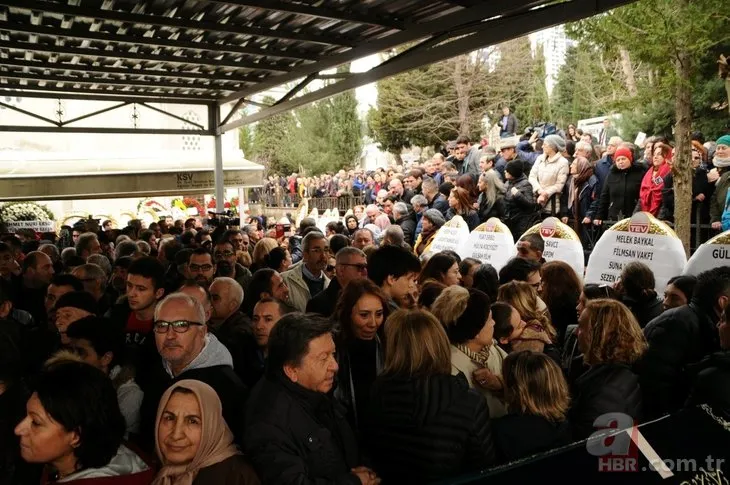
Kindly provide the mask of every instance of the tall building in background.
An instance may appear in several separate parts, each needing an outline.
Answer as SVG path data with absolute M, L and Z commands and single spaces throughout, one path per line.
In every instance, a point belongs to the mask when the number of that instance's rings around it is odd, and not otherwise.
M 533 50 L 540 44 L 543 49 L 545 58 L 547 79 L 546 77 L 546 84 L 548 94 L 551 94 L 554 86 L 556 82 L 558 73 L 565 60 L 567 50 L 573 41 L 568 38 L 562 25 L 543 30 L 530 35 L 530 38 Z

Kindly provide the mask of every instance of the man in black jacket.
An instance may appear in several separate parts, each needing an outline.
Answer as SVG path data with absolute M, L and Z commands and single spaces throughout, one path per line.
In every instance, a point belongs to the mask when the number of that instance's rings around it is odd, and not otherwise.
M 448 201 L 446 197 L 439 192 L 439 186 L 434 179 L 428 177 L 423 179 L 422 188 L 423 195 L 428 199 L 428 208 L 433 208 L 438 210 L 445 216 L 449 208 Z
M 332 387 L 338 368 L 333 337 L 334 323 L 328 320 L 293 312 L 279 320 L 270 335 L 268 345 L 268 362 L 265 376 L 253 389 L 246 416 L 245 452 L 252 462 L 262 482 L 274 485 L 297 483 L 325 483 L 359 485 L 373 485 L 380 482 L 374 471 L 360 465 L 360 459 L 356 439 L 344 416 L 344 409 L 328 394 Z
M 336 305 L 342 289 L 351 281 L 358 279 L 367 277 L 367 259 L 365 253 L 358 248 L 350 247 L 345 247 L 336 253 L 335 277 L 327 288 L 318 294 L 308 302 L 306 310 L 309 312 L 317 313 L 325 317 L 331 317 L 334 313 Z
M 716 325 L 725 307 L 730 300 L 730 267 L 718 267 L 700 274 L 690 304 L 667 311 L 649 323 L 644 330 L 649 347 L 638 366 L 645 407 L 644 412 L 649 419 L 680 409 L 687 399 L 691 383 L 686 371 L 688 366 L 698 362 L 708 355 L 719 350 L 719 338 Z

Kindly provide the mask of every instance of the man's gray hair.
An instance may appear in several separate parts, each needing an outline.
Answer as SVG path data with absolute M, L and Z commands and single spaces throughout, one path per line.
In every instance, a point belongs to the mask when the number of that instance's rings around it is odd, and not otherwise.
M 302 240 L 302 251 L 309 251 L 309 247 L 313 242 L 318 241 L 324 239 L 326 240 L 326 236 L 322 233 L 318 231 L 310 231 Z
M 393 208 L 393 212 L 398 214 L 401 216 L 406 216 L 408 213 L 408 209 L 407 205 L 403 202 L 398 202 L 394 204 Z
M 92 232 L 87 232 L 82 234 L 78 238 L 76 245 L 76 252 L 78 256 L 81 256 L 84 251 L 89 251 L 91 244 L 93 240 L 99 240 L 96 234 Z
M 87 263 L 95 265 L 99 267 L 103 270 L 107 277 L 111 276 L 112 271 L 112 267 L 110 262 L 108 258 L 104 255 L 100 254 L 93 254 L 87 258 Z
M 103 290 L 106 286 L 108 278 L 106 273 L 101 267 L 96 264 L 90 263 L 86 263 L 75 268 L 73 272 L 83 272 L 84 276 L 83 280 L 84 279 L 92 279 L 99 282 L 100 286 Z
M 347 246 L 339 250 L 336 255 L 336 264 L 341 264 L 347 259 L 353 256 L 358 256 L 366 258 L 365 253 L 361 250 L 357 248 L 351 246 Z
M 145 241 L 141 240 L 139 240 L 135 242 L 138 248 L 138 249 L 146 255 L 150 255 L 151 251 L 151 247 L 150 244 Z
M 55 245 L 51 244 L 41 244 L 38 250 L 48 255 L 54 263 L 58 261 L 60 257 L 59 249 Z
M 236 303 L 237 308 L 242 304 L 244 297 L 244 293 L 243 289 L 239 283 L 235 279 L 228 277 L 216 277 L 211 284 L 211 286 L 216 283 L 224 284 L 228 286 L 229 298 L 233 299 Z
M 169 295 L 159 302 L 155 308 L 154 317 L 155 322 L 159 320 L 159 315 L 162 310 L 163 306 L 173 304 L 183 306 L 194 309 L 197 317 L 197 323 L 206 324 L 205 310 L 202 304 L 194 298 L 184 293 L 177 292 Z
M 424 195 L 420 194 L 415 194 L 411 199 L 411 205 L 415 207 L 415 206 L 424 207 L 428 206 L 428 201 Z
M 609 145 L 613 145 L 618 147 L 623 141 L 621 137 L 617 136 L 613 136 L 609 139 L 608 144 Z
M 386 228 L 383 234 L 382 240 L 388 244 L 399 246 L 403 246 L 405 242 L 405 236 L 403 231 L 401 227 L 397 225 L 393 224 Z
M 62 250 L 61 255 L 61 260 L 65 266 L 69 259 L 75 256 L 76 256 L 76 251 L 75 247 L 67 247 Z
M 434 179 L 430 177 L 424 177 L 422 183 L 422 190 L 426 191 L 430 193 L 437 192 L 438 190 L 438 185 Z
M 133 256 L 138 250 L 138 246 L 134 241 L 130 240 L 123 240 L 116 246 L 115 251 L 115 259 L 126 256 Z
M 588 143 L 584 141 L 580 141 L 576 143 L 575 148 L 576 151 L 585 151 L 591 153 L 593 152 L 593 148 L 590 143 Z

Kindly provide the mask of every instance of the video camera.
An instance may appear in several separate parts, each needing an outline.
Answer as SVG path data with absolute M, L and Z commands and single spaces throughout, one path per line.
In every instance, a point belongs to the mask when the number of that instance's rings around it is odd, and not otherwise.
M 525 129 L 524 134 L 527 138 L 531 138 L 534 133 L 537 133 L 539 139 L 543 139 L 548 136 L 554 134 L 558 133 L 557 127 L 554 123 L 544 122 L 539 122 L 530 126 Z
M 226 227 L 233 226 L 239 226 L 239 228 L 241 224 L 239 216 L 235 218 L 231 217 L 233 215 L 232 211 L 228 210 L 223 212 L 208 211 L 209 216 L 208 221 L 208 225 L 211 227 L 215 227 L 222 226 Z

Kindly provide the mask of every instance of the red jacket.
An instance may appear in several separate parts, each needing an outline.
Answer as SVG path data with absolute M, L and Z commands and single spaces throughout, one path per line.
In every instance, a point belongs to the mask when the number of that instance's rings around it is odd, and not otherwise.
M 655 176 L 654 171 L 654 167 L 650 167 L 644 176 L 641 183 L 639 200 L 642 211 L 648 212 L 655 216 L 658 216 L 662 202 L 662 190 L 664 187 L 664 177 L 671 172 L 671 166 L 667 163 L 663 163 Z

